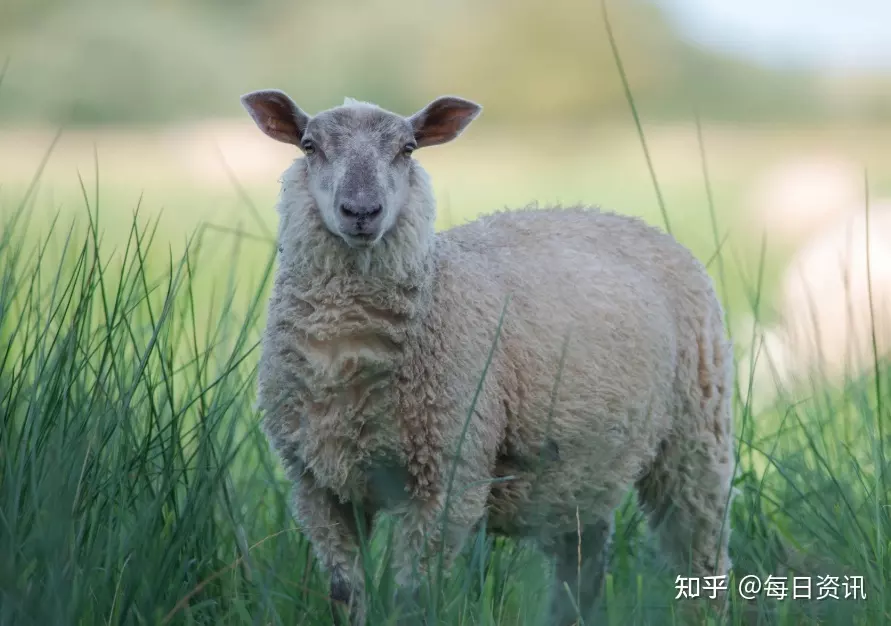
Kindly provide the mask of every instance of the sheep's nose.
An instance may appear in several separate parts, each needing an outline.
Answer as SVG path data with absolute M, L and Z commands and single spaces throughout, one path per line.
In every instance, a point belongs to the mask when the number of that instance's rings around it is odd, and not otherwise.
M 345 202 L 340 205 L 340 210 L 344 216 L 353 219 L 372 219 L 382 212 L 382 204 L 361 204 Z

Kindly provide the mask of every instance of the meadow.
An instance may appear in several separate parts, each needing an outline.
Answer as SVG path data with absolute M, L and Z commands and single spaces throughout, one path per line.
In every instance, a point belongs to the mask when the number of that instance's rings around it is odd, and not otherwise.
M 253 408 L 257 350 L 275 258 L 275 180 L 292 156 L 284 151 L 254 154 L 236 139 L 219 151 L 181 126 L 164 130 L 67 130 L 54 144 L 52 132 L 37 128 L 0 134 L 0 624 L 329 624 L 327 583 L 288 512 L 288 488 L 259 428 L 260 414 Z M 886 151 L 887 128 L 742 127 L 680 125 L 649 127 L 645 136 L 658 188 L 649 170 L 637 132 L 628 126 L 538 129 L 534 136 L 482 131 L 418 157 L 433 176 L 440 205 L 440 229 L 485 212 L 532 202 L 593 203 L 666 226 L 707 264 L 728 307 L 728 326 L 739 352 L 757 352 L 756 338 L 739 330 L 738 317 L 768 318 L 780 269 L 795 249 L 785 237 L 763 232 L 747 200 L 752 181 L 770 161 L 827 149 L 853 152 L 870 172 L 870 194 L 891 194 L 891 162 Z M 733 514 L 730 624 L 878 624 L 891 622 L 891 499 L 888 454 L 890 369 L 877 355 L 870 371 L 840 380 L 811 380 L 809 387 L 756 408 L 753 372 L 741 358 L 734 401 L 739 468 Z M 547 565 L 532 548 L 478 533 L 453 569 L 425 582 L 427 623 L 478 625 L 543 625 L 549 583 Z M 679 574 L 661 561 L 631 496 L 616 514 L 616 534 L 603 605 L 603 624 L 680 624 Z M 393 623 L 393 586 L 386 524 L 368 544 L 370 625 Z M 745 602 L 733 586 L 747 575 L 788 579 L 785 595 L 776 582 Z M 793 576 L 812 580 L 810 598 L 792 598 Z M 837 599 L 818 596 L 831 589 L 825 576 L 837 577 Z M 861 583 L 864 598 L 849 596 L 854 581 Z

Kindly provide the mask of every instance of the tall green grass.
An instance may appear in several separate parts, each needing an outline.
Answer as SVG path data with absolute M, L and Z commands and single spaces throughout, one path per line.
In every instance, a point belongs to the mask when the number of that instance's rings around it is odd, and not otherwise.
M 103 239 L 102 211 L 125 209 L 100 206 L 98 188 L 84 191 L 84 213 L 71 223 L 29 224 L 31 200 L 4 209 L 0 249 L 0 621 L 4 624 L 330 624 L 326 582 L 288 512 L 288 487 L 258 427 L 259 416 L 253 407 L 256 359 L 275 250 L 271 244 L 252 284 L 244 284 L 237 239 L 221 266 L 222 235 L 200 228 L 176 257 L 153 241 L 153 225 L 136 211 L 128 238 L 118 246 Z M 879 624 L 891 620 L 891 598 L 885 588 L 891 569 L 891 502 L 887 488 L 887 454 L 889 369 L 877 359 L 875 370 L 860 379 L 814 383 L 807 395 L 783 396 L 772 409 L 756 414 L 751 409 L 752 371 L 739 370 L 735 402 L 740 469 L 732 518 L 732 554 L 738 579 L 744 576 L 839 576 L 839 596 L 844 575 L 862 575 L 866 600 L 761 600 L 745 603 L 731 591 L 731 623 Z M 544 624 L 550 572 L 536 550 L 509 540 L 488 538 L 481 529 L 449 574 L 422 585 L 423 610 L 432 624 Z M 616 514 L 617 531 L 602 610 L 605 624 L 677 623 L 685 600 L 675 600 L 675 571 L 662 562 L 631 495 Z M 370 624 L 389 624 L 398 611 L 390 560 L 389 528 L 386 523 L 366 545 Z M 757 280 L 750 287 L 751 309 L 757 318 L 761 292 Z

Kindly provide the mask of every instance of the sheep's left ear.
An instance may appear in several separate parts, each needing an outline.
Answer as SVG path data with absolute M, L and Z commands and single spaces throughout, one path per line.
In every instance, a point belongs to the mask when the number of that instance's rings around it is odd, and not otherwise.
M 300 109 L 288 95 L 279 90 L 270 89 L 251 92 L 241 97 L 241 102 L 261 130 L 270 137 L 280 142 L 293 144 L 299 146 L 310 117 Z
M 435 100 L 419 111 L 408 118 L 413 128 L 415 140 L 418 147 L 432 146 L 448 142 L 456 138 L 482 111 L 482 106 L 474 102 L 454 96 L 443 96 Z

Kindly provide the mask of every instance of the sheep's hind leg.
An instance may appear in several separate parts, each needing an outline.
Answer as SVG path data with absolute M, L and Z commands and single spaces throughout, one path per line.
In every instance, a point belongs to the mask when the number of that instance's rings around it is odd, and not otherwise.
M 601 596 L 603 582 L 607 567 L 614 525 L 613 520 L 599 521 L 584 527 L 580 537 L 578 532 L 568 533 L 561 536 L 550 546 L 550 550 L 556 558 L 556 569 L 551 602 L 551 614 L 549 624 L 560 626 L 577 623 L 579 615 L 586 620 L 590 618 Z M 573 605 L 573 601 L 578 605 L 578 611 Z M 571 601 L 568 594 L 572 595 Z
M 694 418 L 693 422 L 681 423 L 663 444 L 658 456 L 646 475 L 637 482 L 637 491 L 642 508 L 648 515 L 650 526 L 658 537 L 662 550 L 678 570 L 674 575 L 702 578 L 708 576 L 728 576 L 731 565 L 728 550 L 730 527 L 729 513 L 734 467 L 729 406 L 722 393 L 708 399 L 702 412 L 691 413 L 684 418 Z M 723 604 L 726 592 L 711 602 L 720 608 Z M 710 404 L 713 411 L 706 411 Z
M 648 515 L 650 526 L 659 538 L 662 550 L 679 567 L 689 566 L 690 576 L 725 575 L 729 569 L 728 544 L 729 536 L 728 502 L 731 488 L 733 465 L 729 458 L 713 456 L 713 451 L 698 445 L 678 443 L 666 445 L 663 456 L 637 484 L 641 506 Z M 683 576 L 687 570 L 677 572 Z

